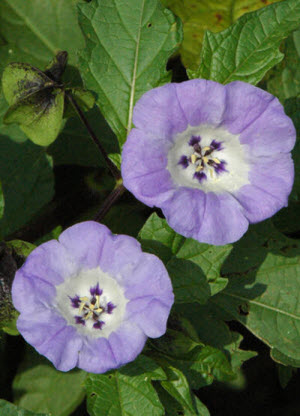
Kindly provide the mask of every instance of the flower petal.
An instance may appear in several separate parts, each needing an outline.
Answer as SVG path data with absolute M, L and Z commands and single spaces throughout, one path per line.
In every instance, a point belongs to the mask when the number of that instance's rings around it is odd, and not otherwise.
M 26 275 L 23 268 L 17 271 L 12 285 L 12 297 L 13 303 L 16 309 L 30 315 L 35 313 L 36 308 L 44 304 L 51 305 L 52 301 L 56 294 L 56 291 L 53 285 L 49 283 L 45 280 L 37 277 L 34 275 L 30 276 Z
M 187 127 L 187 120 L 178 100 L 177 93 L 175 85 L 170 83 L 161 87 L 155 88 L 147 92 L 139 99 L 134 108 L 133 113 L 133 122 L 136 127 L 160 139 L 172 140 L 174 134 L 184 131 Z
M 55 240 L 51 240 L 36 248 L 28 257 L 22 268 L 23 273 L 29 276 L 35 276 L 52 285 L 57 285 L 64 281 L 65 278 L 75 273 L 77 269 L 76 266 L 64 248 Z
M 146 335 L 150 337 L 155 338 L 162 336 L 166 331 L 167 322 L 170 311 L 170 307 L 161 302 L 159 299 L 153 299 L 147 306 L 146 308 L 140 311 L 136 314 L 132 315 L 131 321 L 137 324 Z
M 138 199 L 150 206 L 160 203 L 169 198 L 173 191 L 173 182 L 170 173 L 166 168 L 168 163 L 167 158 L 167 142 L 164 140 L 159 140 L 152 137 L 137 129 L 132 129 L 123 148 L 122 159 L 122 175 L 124 178 L 124 186 L 130 191 L 137 196 Z M 151 151 L 147 150 L 151 147 Z
M 110 345 L 109 341 L 105 338 L 99 338 L 95 339 L 90 339 L 84 343 L 80 352 L 79 358 L 78 367 L 88 372 L 99 373 L 103 373 L 109 370 L 114 368 L 118 368 L 119 364 Z
M 254 164 L 250 173 L 250 180 L 251 184 L 243 187 L 235 194 L 236 199 L 240 202 L 244 209 L 244 212 L 250 223 L 261 221 L 275 214 L 280 209 L 288 204 L 288 197 L 293 186 L 294 170 L 293 162 L 290 154 L 283 154 L 274 158 L 261 158 Z
M 207 193 L 194 189 L 180 188 L 175 197 L 162 207 L 164 213 L 170 226 L 177 232 L 187 237 L 190 237 L 205 243 L 217 245 L 221 245 L 236 241 L 245 233 L 248 227 L 248 222 L 242 212 L 242 208 L 238 202 L 228 193 L 219 194 Z
M 127 363 L 134 360 L 137 356 L 142 351 L 146 341 L 147 337 L 143 331 L 135 324 L 128 321 L 123 323 L 121 327 L 115 332 L 111 334 L 108 340 L 112 350 L 115 358 L 118 364 L 118 367 Z
M 197 79 L 175 84 L 178 100 L 182 109 L 183 110 L 189 125 L 193 126 L 197 126 L 201 124 L 210 124 L 217 125 L 222 122 L 225 105 L 226 94 L 224 86 L 215 82 L 206 80 Z
M 75 263 L 81 268 L 86 268 L 91 269 L 99 266 L 102 249 L 106 236 L 111 234 L 110 230 L 105 226 L 93 221 L 85 221 L 87 222 L 78 223 L 64 231 L 59 237 L 59 241 L 72 258 Z
M 82 341 L 75 328 L 66 325 L 66 321 L 52 310 L 44 307 L 40 307 L 35 309 L 34 313 L 30 315 L 21 314 L 17 322 L 17 328 L 26 340 L 29 343 L 36 348 L 39 353 L 45 355 L 54 365 L 58 369 L 62 371 L 68 371 L 76 366 L 78 361 L 78 354 L 82 344 Z
M 256 156 L 261 155 L 268 156 L 273 153 L 286 152 L 290 152 L 294 145 L 296 136 L 295 129 L 291 120 L 285 113 L 283 107 L 277 98 L 265 91 L 246 83 L 235 81 L 225 86 L 227 95 L 226 106 L 223 123 L 229 130 L 232 134 L 241 134 L 240 138 L 241 144 L 248 144 L 251 153 Z

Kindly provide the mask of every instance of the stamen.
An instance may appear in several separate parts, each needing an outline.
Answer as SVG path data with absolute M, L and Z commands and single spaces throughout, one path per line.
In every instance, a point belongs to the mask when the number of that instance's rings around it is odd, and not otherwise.
M 197 159 L 197 155 L 193 154 L 191 156 L 191 163 L 194 164 L 195 164 L 195 163 Z
M 216 158 L 212 158 L 213 161 L 217 164 L 221 164 L 221 161 L 220 160 Z

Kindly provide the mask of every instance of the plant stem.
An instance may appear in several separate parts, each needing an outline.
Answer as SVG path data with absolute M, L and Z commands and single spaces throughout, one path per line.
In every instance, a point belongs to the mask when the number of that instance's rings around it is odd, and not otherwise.
M 125 191 L 126 189 L 121 182 L 120 184 L 116 186 L 113 190 L 104 201 L 99 211 L 95 217 L 94 220 L 100 222 L 104 217 L 110 209 L 111 207 L 119 198 Z
M 104 148 L 92 129 L 89 123 L 80 107 L 70 92 L 66 91 L 65 93 L 70 102 L 74 108 L 80 119 L 86 128 L 90 136 L 102 154 L 109 169 L 114 178 L 118 181 L 121 179 L 121 174 L 119 170 L 118 169 L 109 158 Z

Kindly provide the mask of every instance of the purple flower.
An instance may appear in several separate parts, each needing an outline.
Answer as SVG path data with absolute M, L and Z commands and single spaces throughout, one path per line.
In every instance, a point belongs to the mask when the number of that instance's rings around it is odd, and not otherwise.
M 165 334 L 167 319 L 174 299 L 171 283 L 163 263 L 154 255 L 142 252 L 139 244 L 134 238 L 123 235 L 113 235 L 106 226 L 92 221 L 77 224 L 64 231 L 60 236 L 58 241 L 52 240 L 37 247 L 28 257 L 24 265 L 17 272 L 13 283 L 12 292 L 14 306 L 20 313 L 17 323 L 18 329 L 28 343 L 34 346 L 39 353 L 45 355 L 60 371 L 67 371 L 76 366 L 89 372 L 101 373 L 134 360 L 142 350 L 148 336 L 155 338 Z
M 295 142 L 295 129 L 290 118 L 285 115 L 283 108 L 277 99 L 267 92 L 246 83 L 237 81 L 224 86 L 215 82 L 198 79 L 156 88 L 143 95 L 134 108 L 133 119 L 135 126 L 130 133 L 123 149 L 122 175 L 125 187 L 147 205 L 161 208 L 170 226 L 179 233 L 205 243 L 220 245 L 236 241 L 246 232 L 249 224 L 261 221 L 271 216 L 284 206 L 286 206 L 293 182 L 294 170 L 290 152 Z

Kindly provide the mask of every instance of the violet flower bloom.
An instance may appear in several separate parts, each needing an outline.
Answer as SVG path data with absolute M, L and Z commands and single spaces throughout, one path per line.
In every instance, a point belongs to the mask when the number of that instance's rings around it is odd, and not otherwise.
M 285 115 L 283 108 L 277 99 L 267 92 L 246 83 L 236 81 L 224 86 L 212 81 L 197 79 L 178 84 L 172 83 L 152 90 L 143 95 L 134 108 L 133 121 L 136 128 L 132 129 L 124 146 L 122 158 L 122 174 L 125 187 L 145 204 L 161 208 L 170 226 L 179 233 L 205 243 L 220 245 L 236 241 L 246 232 L 249 224 L 261 221 L 271 216 L 288 203 L 288 196 L 292 189 L 294 170 L 290 152 L 295 142 L 295 129 L 290 118 Z
M 165 334 L 168 316 L 174 299 L 171 283 L 163 263 L 154 255 L 142 252 L 139 244 L 134 238 L 123 235 L 113 235 L 106 226 L 92 221 L 75 224 L 63 232 L 58 241 L 52 240 L 37 247 L 28 257 L 24 265 L 17 271 L 12 288 L 13 304 L 20 313 L 17 323 L 17 328 L 29 344 L 51 361 L 58 370 L 67 371 L 76 366 L 89 372 L 101 373 L 134 360 L 143 349 L 147 336 L 155 338 Z

